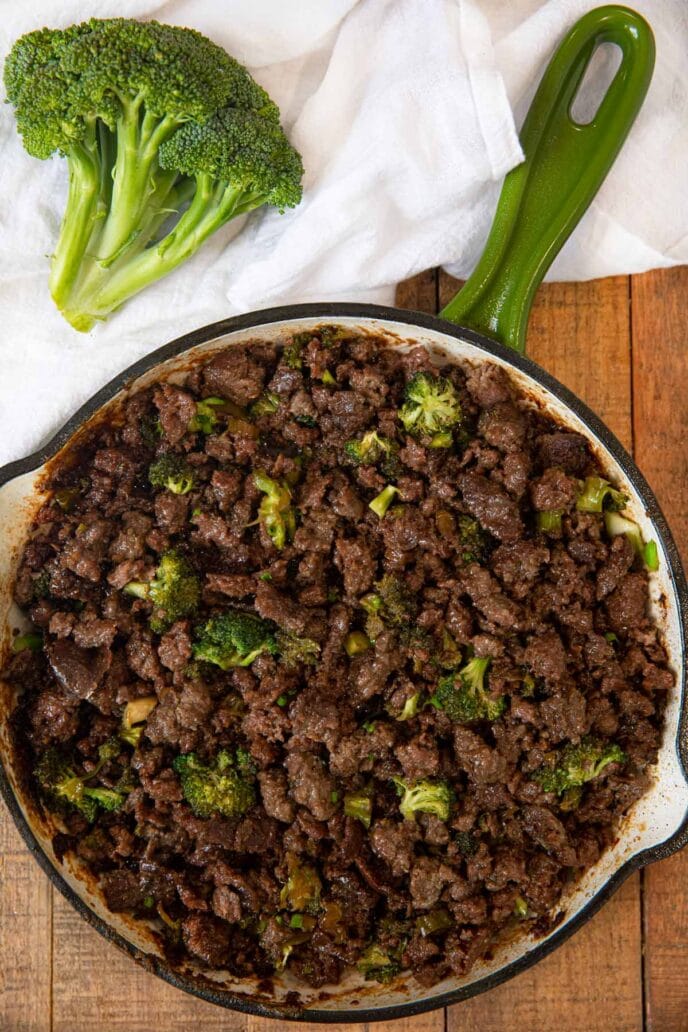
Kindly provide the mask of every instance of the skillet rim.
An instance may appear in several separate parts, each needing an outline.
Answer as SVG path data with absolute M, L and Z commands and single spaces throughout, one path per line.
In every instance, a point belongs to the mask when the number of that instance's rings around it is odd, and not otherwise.
M 571 410 L 592 434 L 616 460 L 640 498 L 664 547 L 679 615 L 680 649 L 685 657 L 688 637 L 688 586 L 677 547 L 657 499 L 632 458 L 610 429 L 572 392 L 531 359 L 485 335 L 428 314 L 386 306 L 345 302 L 319 302 L 278 306 L 226 318 L 184 334 L 140 358 L 95 392 L 44 445 L 25 457 L 0 467 L 0 487 L 38 468 L 56 454 L 71 436 L 120 390 L 158 364 L 226 334 L 295 319 L 323 320 L 336 316 L 401 323 L 470 342 L 487 355 L 496 357 L 534 379 Z M 434 997 L 375 1008 L 321 1010 L 314 1007 L 298 1010 L 278 1005 L 270 1006 L 233 993 L 221 992 L 174 972 L 163 959 L 144 953 L 94 912 L 74 891 L 43 850 L 22 811 L 0 759 L 0 793 L 28 849 L 52 883 L 89 925 L 152 973 L 181 990 L 228 1009 L 262 1017 L 333 1024 L 392 1020 L 449 1006 L 495 988 L 544 959 L 588 921 L 634 871 L 673 854 L 688 843 L 688 808 L 677 829 L 668 839 L 627 859 L 573 918 L 523 956 L 467 986 L 449 990 Z M 675 746 L 684 780 L 688 783 L 688 694 L 686 666 L 683 662 Z

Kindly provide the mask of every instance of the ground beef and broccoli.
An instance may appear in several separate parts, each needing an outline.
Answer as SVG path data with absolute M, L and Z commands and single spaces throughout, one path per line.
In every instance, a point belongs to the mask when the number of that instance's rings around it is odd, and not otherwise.
M 37 516 L 16 580 L 16 598 L 34 627 L 16 639 L 7 675 L 20 692 L 14 725 L 41 800 L 60 817 L 59 853 L 73 851 L 99 877 L 109 909 L 156 920 L 171 953 L 240 975 L 266 977 L 285 968 L 314 986 L 337 982 L 349 965 L 385 983 L 408 969 L 423 986 L 465 972 L 501 938 L 521 926 L 545 931 L 556 918 L 560 896 L 615 838 L 619 819 L 648 787 L 673 678 L 648 608 L 648 569 L 657 568 L 657 551 L 625 513 L 626 497 L 607 481 L 583 437 L 558 425 L 520 397 L 503 369 L 492 363 L 436 366 L 421 346 L 404 351 L 330 326 L 272 345 L 260 342 L 220 350 L 177 383 L 161 383 L 130 397 L 117 419 L 94 426 L 52 471 L 51 496 Z

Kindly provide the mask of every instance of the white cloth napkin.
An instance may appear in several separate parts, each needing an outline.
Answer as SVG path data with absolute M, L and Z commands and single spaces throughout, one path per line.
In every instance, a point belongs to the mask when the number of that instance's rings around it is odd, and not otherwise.
M 0 0 L 0 59 L 18 35 L 42 24 L 65 25 L 90 15 L 147 17 L 200 28 L 244 62 L 280 105 L 285 125 L 302 153 L 307 171 L 303 204 L 284 216 L 267 210 L 253 214 L 240 237 L 234 224 L 222 230 L 190 261 L 86 336 L 75 333 L 55 311 L 47 291 L 48 258 L 57 235 L 66 189 L 66 168 L 61 158 L 40 163 L 23 152 L 9 105 L 0 105 L 0 462 L 18 457 L 40 444 L 85 398 L 132 361 L 182 332 L 241 310 L 308 299 L 392 300 L 394 283 L 425 268 L 442 263 L 463 276 L 469 272 L 485 239 L 502 176 L 521 159 L 516 128 L 548 57 L 567 28 L 594 3 L 575 0 L 337 0 L 106 0 L 45 2 Z M 583 278 L 688 261 L 688 193 L 684 184 L 688 151 L 688 7 L 683 0 L 639 0 L 658 37 L 658 63 L 649 99 L 607 185 L 552 269 L 553 278 Z

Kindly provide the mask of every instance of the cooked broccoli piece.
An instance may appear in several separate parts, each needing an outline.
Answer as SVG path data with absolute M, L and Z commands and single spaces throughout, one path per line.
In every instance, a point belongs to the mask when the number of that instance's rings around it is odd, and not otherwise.
M 557 536 L 561 535 L 562 531 L 562 524 L 563 510 L 547 510 L 543 511 L 538 511 L 536 515 L 536 529 L 542 533 Z
M 360 820 L 367 829 L 371 826 L 373 803 L 369 791 L 358 791 L 356 792 L 346 793 L 344 797 L 344 815 Z
M 366 622 L 366 633 L 373 642 L 386 627 L 398 629 L 408 627 L 416 614 L 418 606 L 417 601 L 403 579 L 392 574 L 385 574 L 375 585 L 375 591 L 363 597 L 360 604 L 368 614 Z
M 288 852 L 287 857 L 287 880 L 281 890 L 280 897 L 280 904 L 283 908 L 298 912 L 317 913 L 320 907 L 320 898 L 322 886 L 320 878 L 315 868 L 302 862 L 295 854 Z
M 223 418 L 233 417 L 240 418 L 245 418 L 245 411 L 235 404 L 217 396 L 211 396 L 200 400 L 196 404 L 196 411 L 188 424 L 188 432 L 198 432 L 208 435 L 217 433 Z
M 388 485 L 369 503 L 369 507 L 380 519 L 384 518 L 387 511 L 394 500 L 395 496 L 399 493 L 399 489 L 392 485 Z
M 520 920 L 524 920 L 531 916 L 532 916 L 527 903 L 523 897 L 517 896 L 514 901 L 514 916 Z
M 610 537 L 624 534 L 636 553 L 650 571 L 656 571 L 659 567 L 659 560 L 657 546 L 653 540 L 644 543 L 638 524 L 615 511 L 607 511 L 605 515 L 605 527 Z
M 161 633 L 177 620 L 190 614 L 197 608 L 201 595 L 200 583 L 190 563 L 174 549 L 162 554 L 154 578 L 149 582 L 129 582 L 123 589 L 126 593 L 142 599 L 148 599 L 155 605 L 150 622 L 151 627 L 156 633 Z
M 254 474 L 254 481 L 259 490 L 265 494 L 259 505 L 258 520 L 263 526 L 268 536 L 278 550 L 284 549 L 286 543 L 292 540 L 296 529 L 296 518 L 295 511 L 292 505 L 292 496 L 290 488 L 284 481 L 279 482 L 269 477 L 261 470 Z
M 145 722 L 157 705 L 158 701 L 157 696 L 151 695 L 143 697 L 139 697 L 128 702 L 124 710 L 119 736 L 124 741 L 136 748 L 139 743 Z
M 455 843 L 461 855 L 465 857 L 470 857 L 476 853 L 478 845 L 473 835 L 469 832 L 463 831 L 458 831 L 455 836 Z
M 401 814 L 408 820 L 414 820 L 416 812 L 433 814 L 443 821 L 448 820 L 451 806 L 454 796 L 452 789 L 446 781 L 426 779 L 419 780 L 410 784 L 395 776 L 393 780 L 401 800 L 399 806 Z
M 249 409 L 249 414 L 254 418 L 258 418 L 275 413 L 279 407 L 280 403 L 280 399 L 278 395 L 272 392 L 266 392 L 252 404 Z
M 576 504 L 578 511 L 589 513 L 600 513 L 604 510 L 613 511 L 620 511 L 626 508 L 629 499 L 624 493 L 613 488 L 607 480 L 597 476 L 591 476 L 586 478 L 577 497 Z
M 417 716 L 423 696 L 422 692 L 418 691 L 408 698 L 405 702 L 401 710 L 397 712 L 392 712 L 391 708 L 387 707 L 388 712 L 397 720 L 402 722 Z
M 407 432 L 414 435 L 428 435 L 432 436 L 449 431 L 460 423 L 462 416 L 461 406 L 455 388 L 448 379 L 425 372 L 418 372 L 407 383 L 405 391 L 405 401 L 399 412 L 399 417 Z
M 350 657 L 354 657 L 367 651 L 371 646 L 371 642 L 367 635 L 361 631 L 353 631 L 346 635 L 344 643 L 344 647 L 346 654 Z
M 152 486 L 165 489 L 176 495 L 184 495 L 190 492 L 195 485 L 195 474 L 193 469 L 183 457 L 172 453 L 168 453 L 161 456 L 152 463 L 148 472 L 148 478 Z
M 253 806 L 256 800 L 254 781 L 255 775 L 253 768 L 249 769 L 237 751 L 233 757 L 227 750 L 220 750 L 210 763 L 204 764 L 194 752 L 177 756 L 173 762 L 173 768 L 180 778 L 183 795 L 197 817 L 208 818 L 216 814 L 227 817 L 241 816 Z
M 552 763 L 542 767 L 532 776 L 545 791 L 561 795 L 570 789 L 578 787 L 599 776 L 610 763 L 624 764 L 626 756 L 619 746 L 613 743 L 605 743 L 591 736 L 585 738 L 577 745 L 569 744 L 556 756 L 552 757 Z
M 283 361 L 288 368 L 297 369 L 301 369 L 303 365 L 303 350 L 306 345 L 313 335 L 310 333 L 301 333 L 294 336 L 291 343 L 284 347 L 282 354 Z
M 358 971 L 368 980 L 373 980 L 385 984 L 390 982 L 401 972 L 401 965 L 399 961 L 393 958 L 390 952 L 386 951 L 374 943 L 366 949 L 359 959 L 357 966 Z
M 336 379 L 332 373 L 326 368 L 321 377 L 321 381 L 324 385 L 329 386 L 333 386 L 337 383 Z
M 397 449 L 393 442 L 379 435 L 377 431 L 369 431 L 360 439 L 351 439 L 345 443 L 344 450 L 348 458 L 358 465 L 372 465 L 385 455 L 389 455 Z
M 276 635 L 276 651 L 284 665 L 288 668 L 293 668 L 300 664 L 312 665 L 316 663 L 321 650 L 320 645 L 312 639 L 299 637 L 288 632 L 278 631 Z
M 14 654 L 24 651 L 36 652 L 41 650 L 43 646 L 43 636 L 39 633 L 28 633 L 15 637 L 12 641 L 12 650 Z
M 243 67 L 212 42 L 195 30 L 121 18 L 88 21 L 65 29 L 40 29 L 17 39 L 5 63 L 5 84 L 27 152 L 43 160 L 58 152 L 68 158 L 69 194 L 50 274 L 50 291 L 60 311 L 77 330 L 86 331 L 130 298 L 187 259 L 223 224 L 266 203 L 283 210 L 300 202 L 303 165 L 279 125 L 279 110 Z
M 55 747 L 51 747 L 43 753 L 34 771 L 34 775 L 44 793 L 56 802 L 70 806 L 78 810 L 91 822 L 95 820 L 99 808 L 109 811 L 117 810 L 124 803 L 125 797 L 123 793 L 104 787 L 91 787 L 86 783 L 96 776 L 103 764 L 119 753 L 119 746 L 115 751 L 107 742 L 99 751 L 100 761 L 92 772 L 79 776 L 65 755 Z
M 465 514 L 460 514 L 456 521 L 456 529 L 463 562 L 480 562 L 485 558 L 488 542 L 487 535 L 477 520 Z
M 453 919 L 445 908 L 439 908 L 419 916 L 416 920 L 416 928 L 423 938 L 446 931 L 453 927 L 454 923 Z
M 144 444 L 151 450 L 155 450 L 157 447 L 163 434 L 162 426 L 158 417 L 151 413 L 141 418 L 139 424 L 140 434 Z
M 495 699 L 490 696 L 484 680 L 490 663 L 490 657 L 482 658 L 474 657 L 463 668 L 440 679 L 432 700 L 436 707 L 445 711 L 452 720 L 463 723 L 479 720 L 495 721 L 503 714 L 506 703 L 504 696 Z
M 195 640 L 192 646 L 194 659 L 219 666 L 223 670 L 249 666 L 262 652 L 274 653 L 277 649 L 273 625 L 254 614 L 239 610 L 229 610 L 212 617 L 195 630 Z

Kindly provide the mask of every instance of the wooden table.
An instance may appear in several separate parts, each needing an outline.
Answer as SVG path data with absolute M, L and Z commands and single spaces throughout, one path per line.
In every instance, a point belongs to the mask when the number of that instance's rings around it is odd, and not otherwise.
M 633 277 L 622 276 L 585 284 L 557 284 L 541 289 L 531 322 L 528 353 L 590 404 L 633 452 L 657 494 L 685 555 L 688 539 L 688 267 Z M 444 1011 L 377 1026 L 380 1032 L 543 1032 L 681 1032 L 688 1029 L 688 851 L 631 877 L 596 917 L 549 959 L 493 992 Z M 82 922 L 31 860 L 4 809 L 0 814 L 0 1032 L 275 1032 L 278 1027 L 303 1031 L 327 1026 L 281 1024 L 238 1015 L 191 998 L 147 974 Z M 430 271 L 398 287 L 398 304 L 432 313 L 450 297 L 457 285 L 447 277 Z

